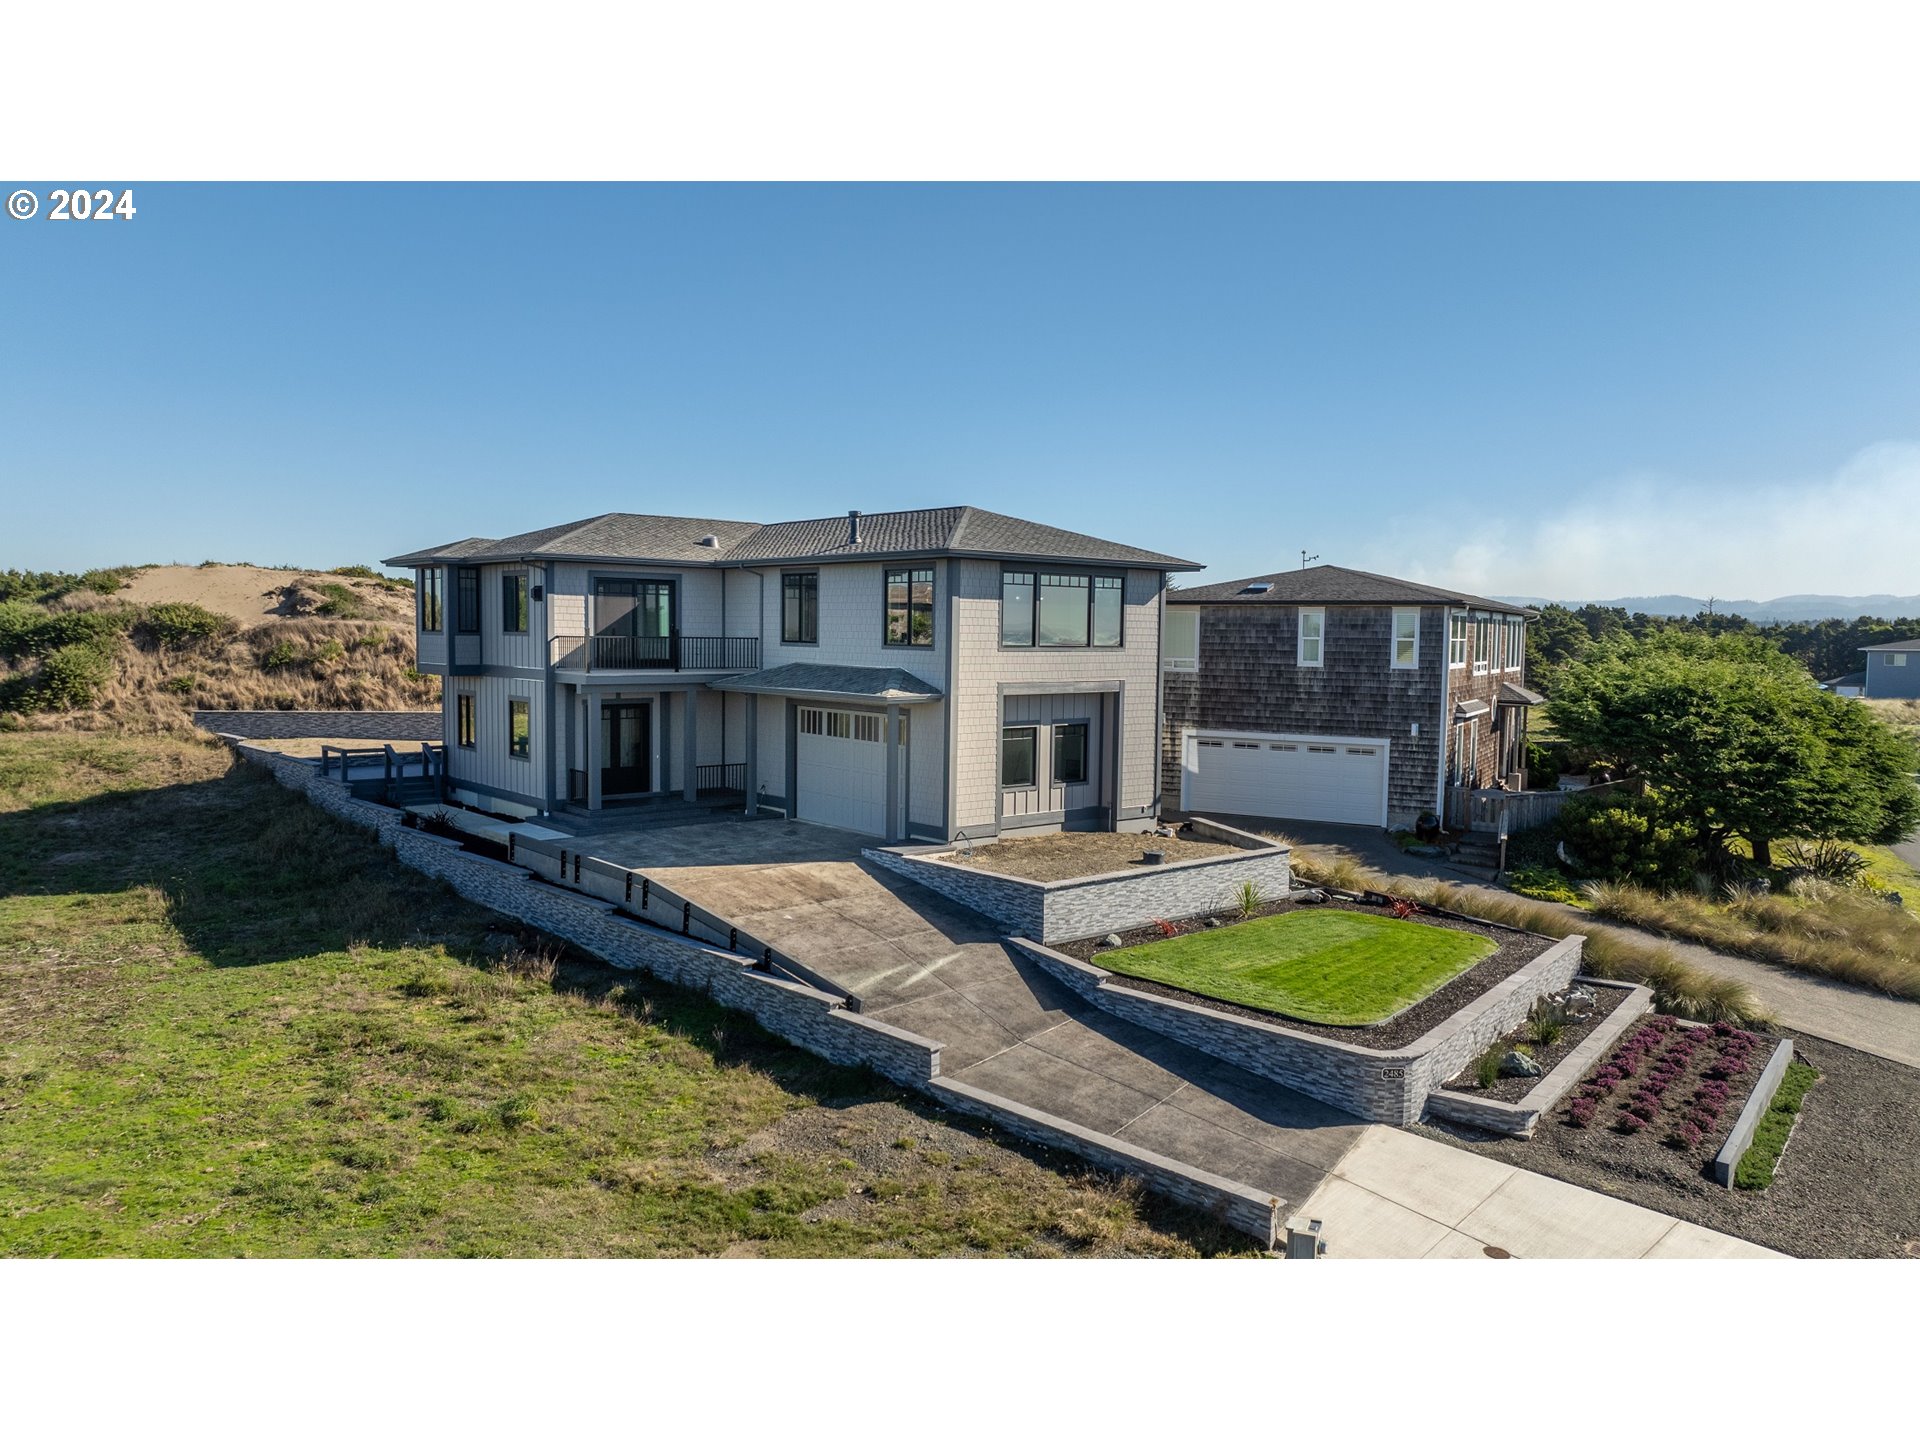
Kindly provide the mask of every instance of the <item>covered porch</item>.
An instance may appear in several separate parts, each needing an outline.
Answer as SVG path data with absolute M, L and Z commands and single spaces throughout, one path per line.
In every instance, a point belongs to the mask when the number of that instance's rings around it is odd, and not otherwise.
M 744 705 L 710 691 L 704 683 L 640 684 L 625 682 L 567 684 L 560 687 L 559 787 L 568 805 L 594 814 L 610 807 L 631 811 L 673 800 L 684 804 L 744 802 L 746 793 Z

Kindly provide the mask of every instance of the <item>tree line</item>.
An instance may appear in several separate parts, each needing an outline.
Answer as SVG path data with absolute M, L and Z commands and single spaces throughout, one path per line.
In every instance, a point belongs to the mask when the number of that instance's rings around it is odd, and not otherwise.
M 1892 619 L 1862 616 L 1857 619 L 1758 623 L 1741 615 L 1701 612 L 1693 616 L 1677 617 L 1630 613 L 1622 608 L 1588 604 L 1576 608 L 1549 603 L 1527 627 L 1527 665 L 1529 684 L 1550 694 L 1558 667 L 1587 658 L 1600 643 L 1623 637 L 1636 640 L 1662 634 L 1754 637 L 1771 645 L 1822 681 L 1857 672 L 1864 668 L 1863 647 L 1920 637 L 1920 618 Z

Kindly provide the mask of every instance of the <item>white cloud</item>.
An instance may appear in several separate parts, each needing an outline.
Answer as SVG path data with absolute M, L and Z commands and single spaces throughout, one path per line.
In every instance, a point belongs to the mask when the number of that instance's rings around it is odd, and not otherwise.
M 1920 594 L 1920 443 L 1885 443 L 1863 450 L 1832 475 L 1732 492 L 1694 482 L 1634 477 L 1606 483 L 1546 514 L 1539 493 L 1526 500 L 1538 518 L 1494 522 L 1431 565 L 1409 564 L 1402 546 L 1398 568 L 1383 546 L 1361 566 L 1474 592 L 1586 599 L 1670 593 L 1761 600 L 1788 594 Z M 1484 499 L 1456 515 L 1484 515 Z

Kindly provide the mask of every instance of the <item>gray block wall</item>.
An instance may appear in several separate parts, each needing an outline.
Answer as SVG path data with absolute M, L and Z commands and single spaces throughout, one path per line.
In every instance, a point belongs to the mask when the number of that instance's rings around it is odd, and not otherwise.
M 377 742 L 438 742 L 444 738 L 442 711 L 197 711 L 192 712 L 193 725 L 206 731 L 248 739 L 323 738 L 364 739 Z

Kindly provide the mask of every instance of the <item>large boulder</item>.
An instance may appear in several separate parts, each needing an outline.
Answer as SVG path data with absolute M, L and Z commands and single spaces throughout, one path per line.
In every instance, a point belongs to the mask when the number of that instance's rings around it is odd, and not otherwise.
M 1542 1066 L 1529 1054 L 1517 1048 L 1507 1051 L 1500 1061 L 1500 1076 L 1505 1077 L 1539 1077 L 1543 1072 Z

